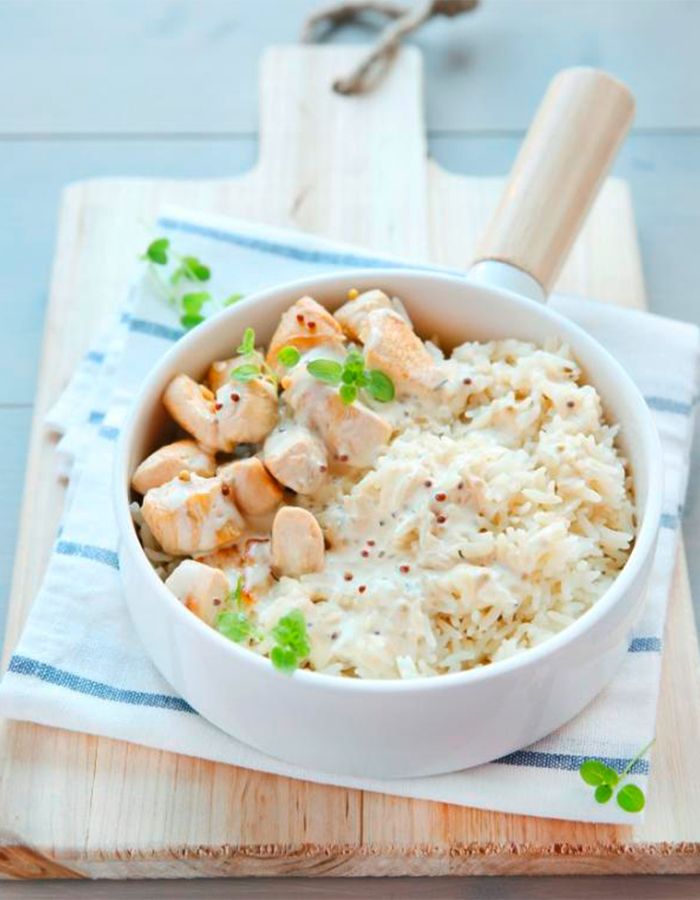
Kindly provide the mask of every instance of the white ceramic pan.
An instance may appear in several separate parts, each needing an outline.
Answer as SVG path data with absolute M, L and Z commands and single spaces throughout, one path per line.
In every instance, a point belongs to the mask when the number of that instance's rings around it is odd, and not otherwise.
M 500 205 L 486 233 L 468 279 L 394 270 L 353 272 L 283 285 L 253 296 L 196 328 L 171 349 L 145 382 L 120 443 L 115 480 L 115 501 L 121 536 L 119 555 L 125 594 L 137 631 L 153 661 L 174 689 L 207 719 L 250 745 L 294 763 L 331 772 L 390 777 L 438 773 L 483 763 L 534 742 L 576 715 L 611 679 L 626 652 L 630 633 L 641 608 L 659 524 L 662 484 L 660 445 L 645 402 L 623 369 L 589 336 L 543 303 L 631 120 L 634 104 L 628 89 L 602 72 L 575 68 L 561 73 L 552 83 L 522 149 Z M 185 609 L 160 582 L 140 548 L 129 514 L 129 479 L 136 465 L 156 446 L 167 423 L 159 398 L 170 379 L 182 371 L 200 379 L 212 360 L 229 356 L 246 326 L 253 326 L 260 341 L 268 341 L 283 310 L 306 292 L 332 309 L 342 302 L 349 285 L 361 290 L 379 287 L 402 298 L 420 334 L 441 335 L 447 348 L 466 340 L 513 337 L 540 342 L 553 335 L 566 341 L 602 398 L 609 418 L 621 424 L 622 444 L 632 466 L 638 513 L 638 534 L 630 559 L 612 586 L 586 614 L 551 640 L 512 658 L 475 670 L 425 679 L 380 681 L 338 678 L 300 670 L 290 677 L 275 670 L 268 660 L 228 641 Z

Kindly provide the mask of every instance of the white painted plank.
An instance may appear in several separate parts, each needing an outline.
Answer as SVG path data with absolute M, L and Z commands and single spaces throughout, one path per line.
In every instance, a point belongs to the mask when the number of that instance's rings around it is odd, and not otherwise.
M 257 80 L 259 55 L 267 44 L 296 42 L 303 17 L 321 0 L 146 0 L 121 0 L 117 2 L 78 0 L 2 0 L 0 7 L 0 131 L 4 133 L 114 133 L 183 134 L 214 132 L 254 133 L 257 126 Z M 567 65 L 596 65 L 609 69 L 631 83 L 639 102 L 638 125 L 647 128 L 700 128 L 700 57 L 697 52 L 697 36 L 700 31 L 700 2 L 685 0 L 486 0 L 478 11 L 453 21 L 439 20 L 427 26 L 416 40 L 425 56 L 429 130 L 482 130 L 523 129 L 553 72 Z M 337 41 L 371 40 L 376 33 L 371 28 L 344 29 Z
M 0 335 L 0 404 L 31 403 L 35 394 L 37 369 L 50 267 L 55 245 L 55 231 L 61 190 L 70 182 L 87 178 L 118 175 L 179 178 L 212 177 L 241 173 L 252 167 L 257 153 L 257 141 L 253 139 L 235 140 L 224 141 L 20 141 L 0 142 L 0 191 L 3 226 L 0 230 L 0 295 L 3 313 Z

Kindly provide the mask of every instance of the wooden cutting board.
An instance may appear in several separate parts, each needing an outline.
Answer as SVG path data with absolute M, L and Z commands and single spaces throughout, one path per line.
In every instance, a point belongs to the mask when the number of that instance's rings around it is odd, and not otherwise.
M 659 873 L 700 871 L 700 780 L 696 766 L 700 744 L 700 691 L 697 644 L 684 559 L 680 552 L 667 628 L 657 740 L 646 822 L 636 827 L 598 826 L 501 814 L 305 783 L 85 735 L 21 723 L 0 722 L 0 874 L 12 878 L 280 875 Z M 105 313 L 122 302 L 127 281 L 155 214 L 166 201 L 299 228 L 392 253 L 467 268 L 477 236 L 502 189 L 500 179 L 457 178 L 426 159 L 419 54 L 405 49 L 378 92 L 351 100 L 333 94 L 329 84 L 357 58 L 358 48 L 287 48 L 271 49 L 263 60 L 259 163 L 250 174 L 231 180 L 185 181 L 104 179 L 69 185 L 63 196 L 12 594 L 5 661 L 15 644 L 44 572 L 65 491 L 55 475 L 54 440 L 43 430 L 43 416 L 66 382 Z M 645 306 L 645 295 L 630 197 L 625 183 L 608 181 L 557 287 L 629 306 Z

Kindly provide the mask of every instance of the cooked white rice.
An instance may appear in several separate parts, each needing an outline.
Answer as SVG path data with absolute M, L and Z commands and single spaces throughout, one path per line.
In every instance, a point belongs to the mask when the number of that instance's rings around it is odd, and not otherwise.
M 443 365 L 456 383 L 469 385 L 445 405 L 392 404 L 397 434 L 369 472 L 332 478 L 320 496 L 296 499 L 316 515 L 330 543 L 323 572 L 275 581 L 269 578 L 263 550 L 246 573 L 246 588 L 254 594 L 256 622 L 266 634 L 291 609 L 300 609 L 306 620 L 312 647 L 309 666 L 316 671 L 367 678 L 416 677 L 464 670 L 509 657 L 541 643 L 573 622 L 598 600 L 626 562 L 634 538 L 635 520 L 629 471 L 615 443 L 616 428 L 606 424 L 597 390 L 581 382 L 581 373 L 566 347 L 539 348 L 529 342 L 464 343 Z M 173 568 L 172 558 L 160 551 L 135 509 L 145 550 L 162 578 Z M 269 653 L 270 643 L 264 639 L 251 649 Z

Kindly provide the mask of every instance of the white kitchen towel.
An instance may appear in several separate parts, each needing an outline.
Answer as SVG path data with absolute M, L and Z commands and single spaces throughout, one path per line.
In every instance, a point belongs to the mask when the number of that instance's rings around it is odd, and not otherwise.
M 596 757 L 621 770 L 654 734 L 665 613 L 677 546 L 680 512 L 685 492 L 694 403 L 698 381 L 699 336 L 696 327 L 583 299 L 553 297 L 552 305 L 581 324 L 621 361 L 637 382 L 653 412 L 661 434 L 667 480 L 661 533 L 645 609 L 621 669 L 611 685 L 575 719 L 542 741 L 485 766 L 446 775 L 414 779 L 382 780 L 329 775 L 301 769 L 265 755 L 227 736 L 198 715 L 159 675 L 134 633 L 121 595 L 117 535 L 111 506 L 110 483 L 115 442 L 131 397 L 149 369 L 182 333 L 176 312 L 160 299 L 146 275 L 138 277 L 120 316 L 110 321 L 49 416 L 49 426 L 61 433 L 62 464 L 71 477 L 66 508 L 44 581 L 0 688 L 0 713 L 8 717 L 97 734 L 307 780 L 521 814 L 627 824 L 632 819 L 613 802 L 599 806 L 576 771 L 584 758 Z M 157 233 L 169 237 L 177 252 L 202 258 L 213 270 L 207 289 L 220 298 L 235 292 L 247 294 L 272 284 L 314 274 L 357 267 L 405 267 L 406 263 L 295 232 L 179 210 L 168 210 L 157 223 Z M 649 770 L 648 756 L 633 766 L 632 779 L 645 788 Z

